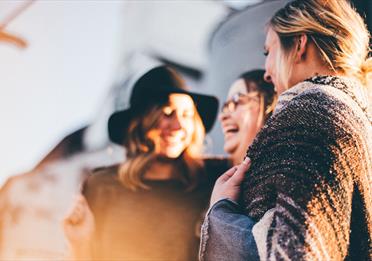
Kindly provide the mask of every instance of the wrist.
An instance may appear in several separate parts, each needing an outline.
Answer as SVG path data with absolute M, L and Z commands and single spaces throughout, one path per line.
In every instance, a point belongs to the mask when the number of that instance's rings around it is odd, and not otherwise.
M 234 207 L 234 208 L 238 208 L 240 209 L 241 207 L 238 202 L 237 202 L 234 200 L 227 197 L 223 198 L 222 198 L 214 202 L 213 204 L 211 203 L 207 211 L 207 215 L 215 208 L 219 207 L 221 205 L 230 205 Z

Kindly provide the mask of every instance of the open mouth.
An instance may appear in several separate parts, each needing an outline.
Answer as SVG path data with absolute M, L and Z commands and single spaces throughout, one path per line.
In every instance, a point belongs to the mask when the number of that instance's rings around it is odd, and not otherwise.
M 226 126 L 224 129 L 224 135 L 228 136 L 236 133 L 239 131 L 239 127 L 235 125 L 228 125 L 230 126 Z

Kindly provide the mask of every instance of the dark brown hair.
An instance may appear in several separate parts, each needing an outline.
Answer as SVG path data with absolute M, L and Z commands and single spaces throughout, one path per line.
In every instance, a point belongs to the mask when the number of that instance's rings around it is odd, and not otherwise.
M 263 121 L 264 123 L 271 115 L 275 106 L 276 100 L 276 94 L 273 83 L 269 83 L 264 80 L 264 75 L 265 71 L 261 69 L 255 69 L 257 70 L 252 70 L 244 73 L 240 75 L 239 79 L 243 79 L 245 83 L 248 93 L 253 92 L 258 92 L 261 98 L 262 97 L 261 101 L 262 105 Z

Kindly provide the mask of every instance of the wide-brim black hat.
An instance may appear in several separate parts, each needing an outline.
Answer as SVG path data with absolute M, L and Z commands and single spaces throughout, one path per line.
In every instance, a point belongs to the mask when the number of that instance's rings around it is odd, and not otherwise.
M 108 126 L 109 136 L 111 141 L 120 145 L 123 145 L 125 133 L 132 119 L 147 112 L 150 107 L 155 104 L 167 104 L 169 94 L 176 93 L 180 93 L 189 95 L 192 98 L 203 123 L 206 133 L 210 131 L 216 119 L 218 111 L 218 99 L 213 96 L 190 92 L 186 90 L 184 82 L 173 69 L 166 66 L 160 66 L 152 69 L 139 78 L 134 85 L 130 97 L 130 107 L 127 109 L 115 112 L 109 117 Z

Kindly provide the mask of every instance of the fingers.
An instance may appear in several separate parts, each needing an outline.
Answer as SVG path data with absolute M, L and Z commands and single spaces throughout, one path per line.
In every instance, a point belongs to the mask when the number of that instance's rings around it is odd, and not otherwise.
M 237 166 L 234 166 L 228 170 L 218 178 L 218 181 L 222 181 L 222 182 L 226 181 L 231 178 L 231 175 L 232 177 L 237 169 Z
M 80 223 L 82 221 L 89 210 L 89 209 L 88 205 L 84 196 L 80 195 L 78 195 L 71 210 L 68 213 L 64 220 L 64 223 L 67 224 L 75 225 Z
M 249 157 L 247 156 L 246 156 L 243 161 L 241 165 L 239 166 L 242 166 L 244 169 L 244 171 L 248 170 L 251 164 L 251 161 Z
M 229 183 L 230 181 L 232 185 L 239 186 L 243 180 L 246 172 L 249 168 L 251 164 L 250 158 L 246 157 L 243 162 L 239 165 L 238 165 L 236 170 L 232 176 L 229 180 Z
M 236 183 L 237 185 L 241 183 L 244 177 L 245 172 L 249 169 L 251 163 L 250 158 L 246 157 L 241 164 L 238 165 L 231 168 L 224 173 L 224 174 L 219 177 L 218 182 L 225 182 L 231 179 L 234 184 Z
M 228 198 L 232 200 L 237 201 L 239 197 L 240 191 L 240 185 L 244 178 L 246 171 L 250 168 L 251 163 L 249 158 L 245 158 L 243 162 L 240 164 L 231 168 L 222 175 L 217 181 L 213 189 L 211 197 L 210 204 L 212 206 L 218 201 L 225 198 Z

